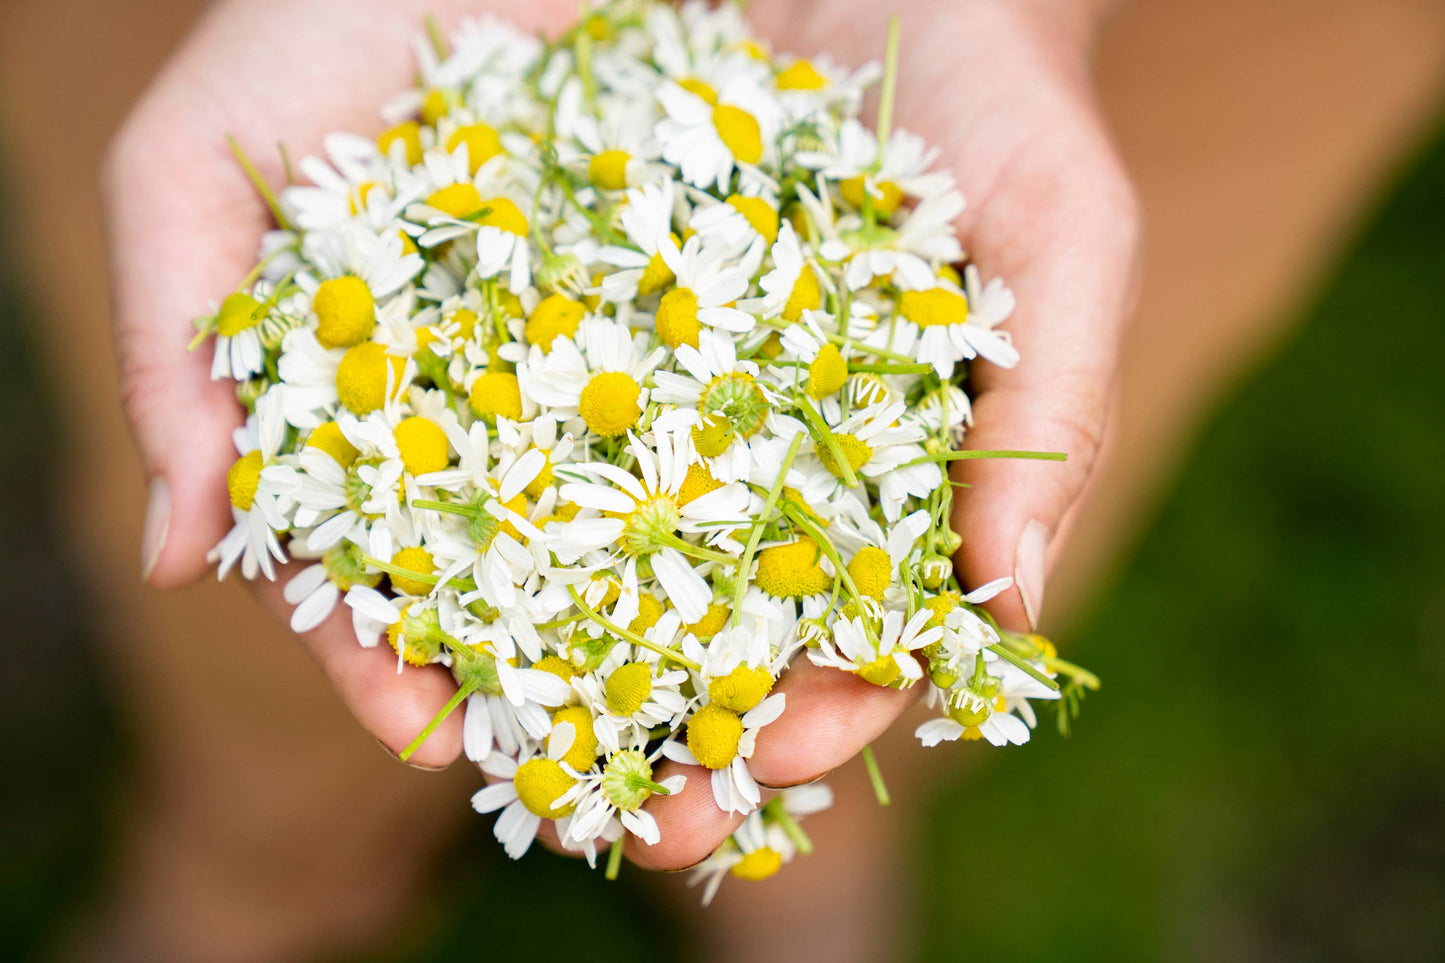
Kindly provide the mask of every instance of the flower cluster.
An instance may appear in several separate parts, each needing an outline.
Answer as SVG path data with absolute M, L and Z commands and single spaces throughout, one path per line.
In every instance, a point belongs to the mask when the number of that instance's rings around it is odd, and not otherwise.
M 279 226 L 264 237 L 259 267 L 198 326 L 214 339 L 213 377 L 232 380 L 248 414 L 227 479 L 235 526 L 212 552 L 220 571 L 272 578 L 287 559 L 311 560 L 284 587 L 299 632 L 345 610 L 363 647 L 389 643 L 402 667 L 443 664 L 458 681 L 466 753 L 490 779 L 473 800 L 511 856 L 521 856 L 547 821 L 563 846 L 589 855 L 628 832 L 651 844 L 660 834 L 644 803 L 681 787 L 686 777 L 658 772 L 664 758 L 708 773 L 717 806 L 749 820 L 698 873 L 761 878 L 805 846 L 795 818 L 828 803 L 826 791 L 794 793 L 766 804 L 748 767 L 758 736 L 786 710 L 778 677 L 797 656 L 884 687 L 926 686 L 940 715 L 917 730 L 925 745 L 959 738 L 1022 744 L 1036 721 L 1029 703 L 1090 680 L 1039 638 L 1001 631 L 979 606 L 1009 581 L 965 589 L 953 574 L 948 461 L 991 454 L 958 450 L 971 419 L 964 362 L 1013 365 L 1018 357 L 1001 325 L 1014 307 L 1009 289 L 967 264 L 952 224 L 965 202 L 923 141 L 904 130 L 868 130 L 857 117 L 864 90 L 886 71 L 770 54 L 748 33 L 736 7 L 613 0 L 552 43 L 487 18 L 418 42 L 419 85 L 385 106 L 389 128 L 376 139 L 336 133 L 297 166 L 307 180 L 266 195 Z

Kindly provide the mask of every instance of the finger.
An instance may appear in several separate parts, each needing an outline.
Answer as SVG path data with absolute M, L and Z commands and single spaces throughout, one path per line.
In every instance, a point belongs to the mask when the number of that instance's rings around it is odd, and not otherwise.
M 366 648 L 359 645 L 350 619 L 350 609 L 341 603 L 320 627 L 300 635 L 304 648 L 314 657 L 356 720 L 390 752 L 398 756 L 449 701 L 458 688 L 448 671 L 440 666 L 417 667 L 405 665 L 399 674 L 396 652 L 387 644 Z M 431 734 L 406 762 L 416 768 L 439 769 L 450 765 L 461 752 L 464 708 L 458 707 Z M 277 583 L 256 583 L 271 610 L 289 614 L 290 608 L 281 596 L 281 586 L 296 566 L 283 570 Z
M 804 658 L 795 660 L 780 680 L 777 690 L 787 694 L 786 709 L 780 717 L 758 733 L 756 749 L 749 763 L 750 771 L 762 785 L 781 788 L 811 781 L 842 765 L 883 734 L 922 694 L 922 685 L 903 690 L 875 686 L 853 674 L 832 668 L 819 667 Z
M 901 691 L 872 685 L 850 673 L 819 667 L 803 658 L 795 662 L 782 677 L 776 691 L 786 693 L 788 706 L 779 718 L 761 730 L 748 769 L 762 786 L 780 788 L 812 781 L 843 764 L 884 733 L 918 698 L 922 688 Z M 710 770 L 670 763 L 663 773 L 682 772 L 689 778 L 682 793 L 652 799 L 647 807 L 657 820 L 662 839 L 657 846 L 631 845 L 628 851 L 637 863 L 651 868 L 678 869 L 693 865 L 714 851 L 741 823 L 744 817 L 720 811 L 712 795 Z
M 625 854 L 631 861 L 644 868 L 672 871 L 685 869 L 705 859 L 734 832 L 744 819 L 742 815 L 723 812 L 714 799 L 711 784 L 711 771 L 699 766 L 684 765 L 669 761 L 659 768 L 655 777 L 660 781 L 674 775 L 686 775 L 686 782 L 682 790 L 669 796 L 654 796 L 644 806 L 658 823 L 660 841 L 652 847 L 634 836 L 627 839 Z
M 964 540 L 956 559 L 963 582 L 970 588 L 1009 574 L 1016 585 L 989 605 L 1005 626 L 1036 628 L 1042 611 L 1046 573 L 1058 549 L 1060 527 L 1091 475 L 1104 435 L 1121 328 L 1132 304 L 1137 260 L 1137 225 L 1133 195 L 1102 142 L 1066 150 L 1066 159 L 1046 151 L 1022 155 L 974 222 L 970 244 L 984 278 L 1001 275 L 1014 290 L 1018 307 L 1007 326 L 1021 359 L 1012 370 L 977 361 L 970 370 L 975 391 L 974 422 L 965 447 L 972 449 L 1025 449 L 1066 453 L 1068 462 L 980 459 L 956 463 L 953 477 L 971 487 L 958 490 L 951 521 Z
M 230 433 L 243 419 L 229 383 L 211 381 L 209 346 L 188 352 L 192 319 L 207 312 L 213 302 L 237 286 L 254 260 L 254 246 L 266 226 L 264 206 L 226 156 L 192 159 L 183 186 L 162 173 L 177 166 L 164 141 L 142 130 L 121 136 L 107 162 L 104 189 L 112 265 L 116 344 L 119 357 L 122 399 L 151 487 L 142 564 L 149 582 L 166 588 L 192 580 L 206 568 L 205 554 L 229 528 L 232 519 L 225 497 L 225 473 L 236 457 Z

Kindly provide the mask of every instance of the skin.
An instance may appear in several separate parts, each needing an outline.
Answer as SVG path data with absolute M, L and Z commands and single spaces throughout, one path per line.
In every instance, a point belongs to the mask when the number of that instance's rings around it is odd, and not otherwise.
M 1120 332 L 1133 300 L 1139 239 L 1137 204 L 1095 106 L 1086 59 L 1099 4 L 1066 0 L 970 0 L 905 5 L 896 122 L 940 147 L 940 164 L 953 169 L 969 205 L 959 224 L 964 244 L 986 279 L 1001 274 L 1013 288 L 1020 306 L 1007 326 L 1024 359 L 1013 371 L 980 364 L 973 373 L 976 423 L 968 447 L 1064 450 L 1068 463 L 969 461 L 954 476 L 972 486 L 957 502 L 953 521 L 965 540 L 956 562 L 967 587 L 1010 574 L 1020 583 L 989 606 L 1004 625 L 1026 629 L 1039 619 L 1047 568 L 1060 550 L 1103 439 Z M 273 184 L 285 177 L 270 145 L 282 141 L 295 157 L 318 151 L 325 131 L 378 131 L 377 105 L 410 80 L 408 38 L 428 11 L 445 26 L 485 4 L 452 2 L 230 0 L 212 8 L 137 105 L 109 150 L 102 185 L 110 243 L 123 400 L 152 488 L 145 552 L 146 580 L 158 587 L 180 587 L 208 571 L 205 554 L 231 525 L 223 478 L 235 456 L 228 437 L 243 418 L 227 384 L 211 382 L 205 352 L 186 353 L 191 320 L 232 290 L 253 263 L 258 236 L 268 225 L 267 210 L 226 150 L 224 135 L 234 135 Z M 760 734 L 750 769 L 765 786 L 805 783 L 842 764 L 888 729 L 919 693 L 878 689 L 849 675 L 798 660 L 778 685 L 788 696 L 788 712 Z M 346 612 L 301 637 L 359 722 L 393 753 L 405 746 L 455 691 L 450 675 L 438 667 L 397 673 L 390 648 L 358 648 Z M 863 0 L 848 3 L 760 3 L 749 15 L 778 50 L 827 51 L 852 64 L 880 56 L 885 15 Z M 637 863 L 663 869 L 685 868 L 708 855 L 741 821 L 716 810 L 705 770 L 673 767 L 691 776 L 684 792 L 649 803 L 664 836 L 656 848 L 633 841 L 627 853 Z M 461 754 L 461 718 L 449 718 L 411 760 L 423 768 L 444 768 Z M 575 4 L 548 0 L 501 12 L 525 28 L 559 28 L 575 13 Z M 290 614 L 280 595 L 289 570 L 257 593 L 283 619 Z

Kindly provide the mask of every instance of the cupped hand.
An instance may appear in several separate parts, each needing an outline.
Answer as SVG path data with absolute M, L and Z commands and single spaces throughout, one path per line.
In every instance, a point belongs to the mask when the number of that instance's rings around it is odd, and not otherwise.
M 378 132 L 378 106 L 409 83 L 414 64 L 409 43 L 429 12 L 446 25 L 465 12 L 482 12 L 483 5 L 452 0 L 298 0 L 228 0 L 212 6 L 142 97 L 111 144 L 101 177 L 111 254 L 115 327 L 124 406 L 151 485 L 142 558 L 144 579 L 162 589 L 188 583 L 207 571 L 206 553 L 232 526 L 224 478 L 235 457 L 230 431 L 244 420 L 229 381 L 211 381 L 208 351 L 187 352 L 193 318 L 207 313 L 240 283 L 255 263 L 260 236 L 271 224 L 269 210 L 228 149 L 226 137 L 233 135 L 273 186 L 285 182 L 280 143 L 295 157 L 319 152 L 323 136 L 332 131 Z M 394 754 L 406 746 L 446 702 L 456 687 L 446 670 L 435 666 L 398 675 L 390 648 L 360 649 L 349 618 L 341 611 L 302 638 L 356 718 Z M 420 767 L 444 767 L 461 752 L 460 715 L 446 721 L 410 760 Z M 539 0 L 503 13 L 528 29 L 558 29 L 576 10 L 567 0 Z M 285 618 L 290 609 L 280 595 L 289 570 L 259 589 L 267 605 Z
M 1009 575 L 1016 584 L 987 606 L 1003 626 L 1019 630 L 1037 627 L 1048 568 L 1058 553 L 1101 447 L 1111 395 L 1119 336 L 1134 298 L 1140 228 L 1136 200 L 1095 104 L 1087 53 L 1098 5 L 1090 0 L 1047 3 L 1024 0 L 940 0 L 899 4 L 902 40 L 895 122 L 941 148 L 939 166 L 952 170 L 968 203 L 959 226 L 965 250 L 986 279 L 1000 276 L 1012 287 L 1018 306 L 1006 326 L 1022 360 L 1010 370 L 979 361 L 969 370 L 975 421 L 966 448 L 1064 451 L 1067 463 L 984 459 L 959 462 L 953 476 L 971 486 L 956 497 L 952 522 L 964 541 L 954 561 L 966 589 Z M 789 698 L 784 716 L 761 731 L 749 767 L 759 783 L 779 787 L 807 782 L 845 763 L 890 727 L 922 691 L 877 688 L 846 673 L 797 660 L 777 685 Z M 882 58 L 888 8 L 860 0 L 753 5 L 749 16 L 777 48 L 808 56 L 825 50 L 850 63 Z M 703 859 L 742 819 L 709 809 L 707 773 L 695 770 L 684 793 L 649 803 L 663 829 L 663 841 L 638 857 L 658 868 L 682 868 Z M 673 821 L 688 823 L 691 832 L 668 834 Z

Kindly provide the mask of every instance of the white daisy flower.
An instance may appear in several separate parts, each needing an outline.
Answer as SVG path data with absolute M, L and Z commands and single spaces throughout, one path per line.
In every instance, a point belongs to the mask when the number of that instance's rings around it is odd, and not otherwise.
M 636 459 L 641 479 L 611 464 L 601 462 L 581 463 L 568 467 L 569 476 L 604 480 L 563 484 L 559 493 L 563 499 L 612 516 L 582 519 L 548 527 L 549 548 L 566 564 L 587 553 L 616 543 L 621 554 L 648 558 L 656 578 L 683 619 L 688 624 L 702 618 L 712 597 L 706 582 L 689 561 L 689 557 L 705 561 L 718 556 L 716 552 L 687 542 L 682 535 L 704 535 L 742 526 L 750 495 L 742 484 L 725 485 L 683 503 L 678 496 L 697 455 L 687 432 L 646 435 L 650 443 L 629 435 L 629 449 Z
M 906 689 L 923 678 L 923 671 L 913 652 L 938 641 L 943 635 L 943 627 L 923 628 L 932 618 L 932 611 L 921 609 L 904 624 L 905 613 L 895 610 L 886 612 L 876 636 L 871 638 L 864 625 L 864 616 L 836 619 L 832 637 L 823 639 L 819 647 L 808 651 L 809 659 L 816 665 L 833 668 L 852 673 L 875 685 Z
M 556 413 L 575 414 L 587 431 L 603 438 L 617 438 L 634 428 L 649 397 L 643 383 L 665 356 L 663 347 L 647 353 L 645 336 L 632 334 L 623 324 L 603 318 L 591 317 L 580 322 L 575 338 L 557 337 L 545 355 L 535 344 L 527 359 L 518 366 L 517 376 L 522 391 L 537 405 L 551 408 Z
M 688 718 L 685 743 L 671 738 L 664 743 L 664 755 L 683 764 L 701 766 L 712 771 L 711 782 L 715 801 L 722 811 L 746 814 L 756 809 L 761 800 L 759 787 L 748 769 L 747 761 L 754 753 L 758 731 L 776 720 L 785 709 L 786 697 L 784 693 L 776 693 L 766 697 L 753 708 L 741 715 L 716 702 L 706 701 Z
M 207 561 L 218 565 L 218 577 L 223 579 L 239 561 L 243 577 L 254 579 L 259 572 L 269 580 L 275 579 L 274 562 L 285 562 L 287 557 L 275 533 L 288 530 L 291 501 L 265 473 L 265 469 L 275 458 L 285 438 L 285 423 L 279 412 L 281 396 L 269 392 L 257 400 L 255 412 L 232 435 L 240 456 L 227 472 L 227 488 L 231 504 L 234 526 L 207 555 Z

